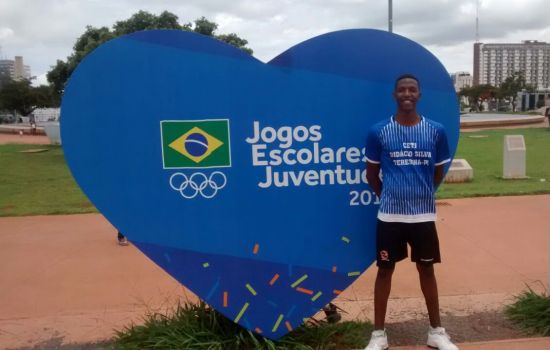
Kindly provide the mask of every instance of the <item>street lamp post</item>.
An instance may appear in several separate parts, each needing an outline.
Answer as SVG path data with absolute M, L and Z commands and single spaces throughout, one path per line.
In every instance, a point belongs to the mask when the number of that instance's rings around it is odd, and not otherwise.
M 393 21 L 392 4 L 392 0 L 389 0 L 388 5 L 388 30 L 391 34 L 393 31 Z

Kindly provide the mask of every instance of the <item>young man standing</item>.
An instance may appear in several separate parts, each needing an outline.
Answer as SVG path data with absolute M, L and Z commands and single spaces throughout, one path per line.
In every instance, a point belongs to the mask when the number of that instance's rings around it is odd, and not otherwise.
M 440 262 L 439 244 L 435 224 L 435 190 L 444 178 L 444 164 L 450 161 L 450 157 L 446 134 L 442 125 L 417 114 L 416 105 L 421 96 L 419 80 L 412 75 L 407 74 L 396 79 L 393 95 L 397 104 L 397 111 L 396 115 L 373 126 L 369 132 L 366 145 L 367 167 L 367 178 L 371 187 L 381 199 L 378 215 L 376 243 L 378 271 L 374 291 L 374 307 L 375 319 L 374 330 L 366 350 L 384 350 L 388 348 L 388 342 L 385 330 L 385 317 L 395 263 L 407 257 L 407 244 L 411 245 L 411 260 L 416 263 L 419 274 L 421 289 L 425 298 L 431 326 L 428 332 L 427 346 L 443 350 L 457 350 L 444 328 L 441 327 L 437 286 L 433 264 Z M 378 177 L 382 173 L 383 181 Z

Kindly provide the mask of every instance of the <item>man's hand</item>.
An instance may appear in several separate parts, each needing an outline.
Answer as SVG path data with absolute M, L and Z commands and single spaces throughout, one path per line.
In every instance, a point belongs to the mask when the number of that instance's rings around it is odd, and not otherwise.
M 368 161 L 367 160 L 366 165 L 367 175 L 366 173 L 367 180 L 370 186 L 379 198 L 381 198 L 382 183 L 379 177 L 380 169 L 380 164 L 372 163 Z
M 436 166 L 435 165 L 434 176 L 434 185 L 436 188 L 440 185 L 444 178 L 444 164 Z

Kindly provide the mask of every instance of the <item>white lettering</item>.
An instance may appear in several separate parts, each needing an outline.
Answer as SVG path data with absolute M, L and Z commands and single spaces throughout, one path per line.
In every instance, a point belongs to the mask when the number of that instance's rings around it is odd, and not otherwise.
M 281 142 L 279 146 L 282 148 L 287 148 L 291 146 L 293 142 L 292 135 L 292 128 L 287 126 L 282 126 L 284 127 L 279 128 L 277 132 L 277 139 Z
M 294 139 L 299 142 L 302 142 L 307 140 L 309 136 L 309 132 L 307 128 L 303 126 L 299 126 L 295 128 L 293 132 Z M 299 134 L 301 133 L 302 135 Z
M 255 121 L 253 123 L 253 137 L 251 138 L 246 138 L 245 141 L 249 143 L 256 143 L 259 141 L 260 137 L 259 126 L 259 122 Z
M 322 136 L 321 131 L 320 133 L 321 127 L 320 125 L 312 125 L 309 130 L 311 135 L 310 140 L 310 141 L 315 142 L 317 142 L 321 140 Z
M 313 157 L 313 155 L 309 149 L 305 148 L 301 149 L 297 152 L 297 159 L 300 164 L 304 164 L 305 165 L 310 163 Z
M 354 147 L 352 147 L 347 149 L 346 156 L 347 161 L 351 163 L 357 163 L 361 161 L 359 157 L 361 156 L 361 153 L 359 149 Z
M 261 137 L 263 141 L 267 143 L 271 143 L 277 139 L 277 133 L 275 129 L 271 127 L 266 127 L 261 130 Z
M 271 160 L 269 161 L 269 165 L 274 166 L 278 166 L 282 164 L 282 159 L 281 154 L 282 150 L 278 149 L 276 149 L 269 152 L 269 153 Z
M 260 158 L 264 158 L 265 154 L 264 152 L 260 152 L 260 150 L 264 150 L 268 147 L 264 144 L 259 144 L 255 145 L 252 145 L 252 162 L 253 166 L 266 166 L 268 162 L 264 160 L 260 160 Z
M 306 172 L 305 177 L 305 183 L 310 186 L 314 186 L 318 185 L 319 181 L 319 175 L 316 171 L 312 170 L 310 170 Z
M 292 159 L 292 160 L 289 158 L 290 154 L 296 154 L 296 150 L 292 149 L 290 149 L 283 152 L 283 157 L 284 163 L 290 165 L 294 165 L 296 164 L 296 160 Z
M 248 143 L 253 144 L 261 142 L 266 143 L 272 143 L 277 140 L 279 141 L 279 147 L 284 148 L 292 147 L 293 141 L 302 142 L 308 141 L 315 142 L 321 141 L 322 136 L 321 131 L 321 126 L 317 125 L 313 125 L 308 128 L 306 126 L 300 125 L 295 127 L 287 126 L 282 126 L 277 129 L 270 126 L 261 127 L 259 121 L 253 121 L 253 135 L 244 140 Z
M 322 163 L 326 164 L 329 163 L 335 163 L 334 152 L 331 148 L 322 148 L 321 151 L 322 153 L 320 158 Z
M 267 188 L 271 186 L 272 180 L 272 168 L 268 166 L 268 167 L 264 168 L 266 169 L 266 178 L 265 182 L 259 182 L 258 185 L 261 188 Z
M 292 172 L 285 172 L 283 173 L 289 174 L 292 181 L 295 186 L 299 186 L 301 183 L 304 176 L 304 171 L 299 171 L 297 175 L 296 172 L 290 171 Z

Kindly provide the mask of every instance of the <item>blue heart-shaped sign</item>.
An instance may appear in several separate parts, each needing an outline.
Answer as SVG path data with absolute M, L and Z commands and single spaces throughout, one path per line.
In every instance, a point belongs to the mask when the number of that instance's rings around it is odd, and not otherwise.
M 101 213 L 154 262 L 230 319 L 275 340 L 300 324 L 348 287 L 374 260 L 374 233 L 378 200 L 366 183 L 364 150 L 367 131 L 372 124 L 390 116 L 396 107 L 392 95 L 396 76 L 412 72 L 420 79 L 423 96 L 418 108 L 422 114 L 443 124 L 447 128 L 452 154 L 457 144 L 459 123 L 457 99 L 448 75 L 437 59 L 418 44 L 397 35 L 375 30 L 349 30 L 326 34 L 297 45 L 266 64 L 241 51 L 209 37 L 182 31 L 149 31 L 135 33 L 107 42 L 85 58 L 70 78 L 62 103 L 62 135 L 66 158 L 76 180 Z

